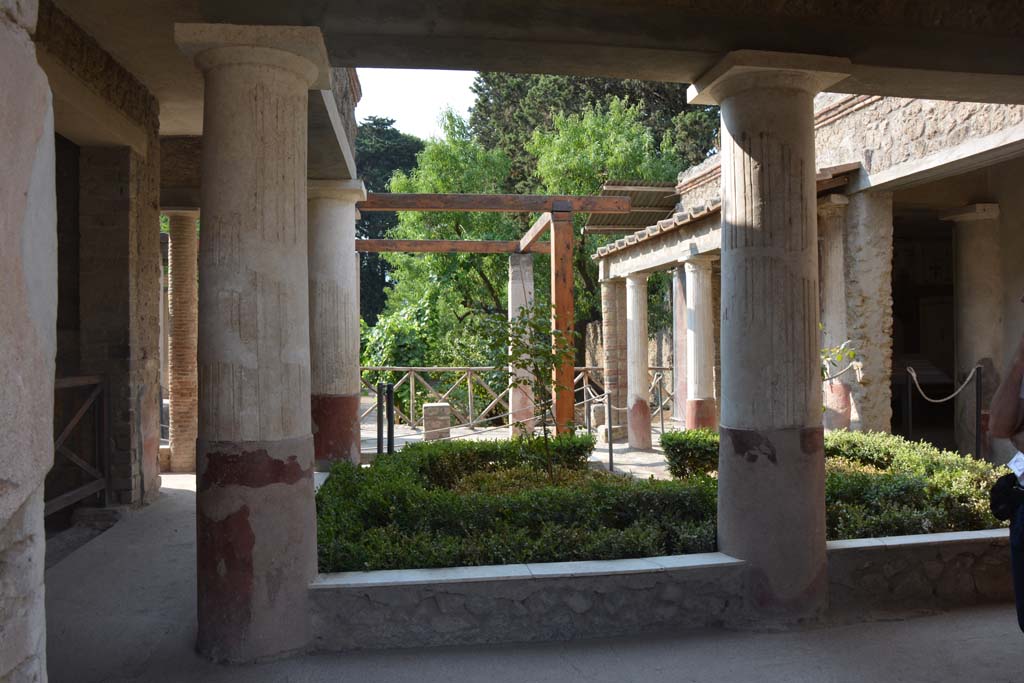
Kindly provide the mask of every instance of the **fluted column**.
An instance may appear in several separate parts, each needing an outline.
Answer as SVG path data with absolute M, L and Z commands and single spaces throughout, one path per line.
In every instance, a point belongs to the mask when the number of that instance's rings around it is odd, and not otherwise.
M 828 577 L 825 547 L 824 466 L 818 320 L 818 268 L 813 97 L 818 90 L 843 78 L 847 60 L 743 51 L 731 54 L 692 87 L 693 101 L 721 105 L 722 232 L 721 353 L 722 381 L 718 502 L 718 550 L 748 562 L 748 609 L 759 622 L 776 619 L 785 622 L 814 617 L 827 603 Z
M 672 317 L 673 339 L 673 419 L 681 423 L 685 424 L 687 409 L 687 307 L 685 267 L 681 265 L 672 270 Z
M 523 309 L 530 309 L 534 304 L 534 266 L 532 254 L 509 254 L 508 286 L 507 290 L 508 308 L 507 314 L 510 322 L 519 317 Z M 534 397 L 532 385 L 522 383 L 531 381 L 532 376 L 527 371 L 510 369 L 511 377 L 517 378 L 517 383 L 510 385 L 509 394 L 509 425 L 510 437 L 533 433 L 534 423 Z
M 822 342 L 823 348 L 836 348 L 848 340 L 844 234 L 847 206 L 850 202 L 844 195 L 830 194 L 818 201 L 818 233 L 821 259 L 819 288 L 821 300 Z M 824 427 L 829 430 L 850 428 L 851 422 L 851 382 L 856 379 L 852 372 L 824 383 L 823 394 L 825 409 L 823 416 Z
M 168 343 L 169 371 L 169 439 L 171 452 L 170 465 L 172 472 L 194 472 L 196 467 L 196 452 L 198 395 L 197 348 L 198 320 L 198 254 L 197 220 L 200 212 L 193 210 L 164 210 L 169 219 L 169 301 L 170 333 Z
M 687 378 L 686 425 L 688 429 L 717 428 L 717 415 L 714 372 L 715 360 L 713 277 L 712 265 L 715 258 L 707 255 L 689 258 L 684 264 L 687 294 L 686 311 L 687 330 L 686 339 Z
M 982 398 L 982 429 L 986 429 L 990 402 L 1001 380 L 1003 324 L 1003 302 L 1005 290 L 1001 265 L 1002 259 L 999 235 L 999 204 L 976 204 L 942 213 L 940 219 L 954 222 L 954 240 L 956 251 L 955 299 L 956 315 L 956 385 L 963 383 L 977 365 L 983 367 Z M 955 436 L 960 453 L 970 453 L 980 458 L 989 458 L 991 445 L 982 440 L 982 453 L 976 453 L 976 392 L 974 386 L 968 386 L 955 399 Z
M 199 258 L 199 426 L 197 480 L 198 651 L 214 660 L 249 661 L 304 649 L 310 638 L 308 586 L 316 572 L 316 542 L 313 485 L 313 439 L 311 435 L 306 162 L 308 89 L 329 70 L 319 29 L 300 27 L 254 27 L 207 24 L 177 24 L 175 38 L 201 69 L 205 80 L 201 177 L 202 234 Z
M 309 233 L 308 265 L 309 269 L 309 313 L 311 381 L 311 411 L 315 456 L 318 461 L 347 460 L 358 463 L 360 458 L 359 404 L 360 400 L 360 343 L 358 269 L 355 265 L 355 238 L 356 202 L 367 198 L 362 181 L 336 181 L 310 180 L 307 188 Z
M 636 449 L 650 449 L 652 445 L 650 394 L 647 289 L 648 274 L 643 273 L 629 275 L 626 279 L 626 342 L 627 364 L 627 431 L 629 447 Z
M 606 442 L 620 437 L 625 423 L 625 409 L 627 402 L 626 341 L 626 284 L 624 280 L 602 279 L 601 284 L 603 367 L 604 386 L 607 399 L 611 404 L 611 425 L 602 425 L 598 431 L 599 438 Z

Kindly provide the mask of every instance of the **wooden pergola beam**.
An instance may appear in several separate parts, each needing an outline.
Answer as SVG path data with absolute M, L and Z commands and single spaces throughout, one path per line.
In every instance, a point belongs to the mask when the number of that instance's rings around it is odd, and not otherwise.
M 505 212 L 515 213 L 522 212 L 535 213 L 555 210 L 607 214 L 630 213 L 631 199 L 625 196 L 564 196 L 530 195 L 468 194 L 428 194 L 370 193 L 366 200 L 357 204 L 357 210 L 364 212 L 397 211 Z
M 519 249 L 520 253 L 528 253 L 528 249 L 539 240 L 542 235 L 549 229 L 552 221 L 552 214 L 549 212 L 545 212 L 538 218 L 524 236 L 519 240 Z
M 536 242 L 528 246 L 526 250 L 521 251 L 519 241 L 479 240 L 411 240 L 389 239 L 357 239 L 355 243 L 357 252 L 366 253 L 466 253 L 489 254 L 530 253 L 548 253 L 550 246 L 547 242 Z
M 574 232 L 573 216 L 571 212 L 553 212 L 551 223 L 551 285 L 552 331 L 570 335 L 574 330 L 574 271 L 573 266 Z M 555 389 L 553 410 L 558 434 L 569 431 L 569 425 L 575 421 L 574 390 L 574 359 L 567 359 L 554 372 L 553 381 Z

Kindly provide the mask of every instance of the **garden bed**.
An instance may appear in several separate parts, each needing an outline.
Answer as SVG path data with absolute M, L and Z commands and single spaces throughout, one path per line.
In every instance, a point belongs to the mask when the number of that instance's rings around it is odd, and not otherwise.
M 667 433 L 662 440 L 675 478 L 671 481 L 640 480 L 592 470 L 586 462 L 594 444 L 590 436 L 558 437 L 546 449 L 542 439 L 478 442 L 468 441 L 412 444 L 398 453 L 379 457 L 373 466 L 365 469 L 339 462 L 317 496 L 319 561 L 322 572 L 485 565 L 651 557 L 715 551 L 717 481 L 712 470 L 717 464 L 717 435 L 711 432 Z M 997 475 L 994 466 L 887 435 L 840 433 L 827 436 L 826 501 L 829 539 L 836 539 L 982 529 L 998 526 L 987 510 L 987 490 Z

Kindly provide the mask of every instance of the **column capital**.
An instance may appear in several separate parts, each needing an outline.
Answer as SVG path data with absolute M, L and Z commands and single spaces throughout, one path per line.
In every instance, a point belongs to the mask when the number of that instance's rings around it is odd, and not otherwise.
M 842 214 L 849 204 L 849 198 L 841 194 L 834 193 L 828 194 L 818 198 L 817 203 L 817 212 L 820 217 L 836 216 Z
M 690 272 L 705 271 L 710 272 L 714 262 L 720 258 L 717 254 L 697 254 L 688 257 L 682 264 L 685 271 Z
M 724 99 L 744 90 L 767 88 L 780 88 L 800 90 L 814 94 L 847 78 L 850 74 L 851 62 L 846 58 L 804 54 L 751 50 L 737 50 L 730 53 L 688 87 L 688 102 L 692 104 L 718 104 Z
M 999 204 L 995 203 L 978 203 L 954 209 L 943 211 L 938 214 L 939 220 L 960 223 L 966 223 L 987 220 L 991 220 L 998 219 L 1000 214 Z
M 642 284 L 646 285 L 650 274 L 646 272 L 629 273 L 625 279 L 627 284 L 637 285 Z
M 310 89 L 331 90 L 331 69 L 321 30 L 317 27 L 305 26 L 258 26 L 203 23 L 175 23 L 174 28 L 174 39 L 182 53 L 192 58 L 203 73 L 223 65 L 257 64 L 280 67 L 303 76 L 310 85 Z
M 307 199 L 322 198 L 328 198 L 353 202 L 365 201 L 368 193 L 362 180 L 321 180 L 309 179 L 307 183 Z
M 160 213 L 164 214 L 171 218 L 184 218 L 194 220 L 198 220 L 200 216 L 200 212 L 199 208 L 183 207 L 165 207 L 160 209 Z

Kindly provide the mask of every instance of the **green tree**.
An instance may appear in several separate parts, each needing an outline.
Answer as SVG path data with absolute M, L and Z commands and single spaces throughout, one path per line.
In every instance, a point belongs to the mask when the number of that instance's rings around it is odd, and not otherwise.
M 403 133 L 394 128 L 394 119 L 370 116 L 360 124 L 356 141 L 356 151 L 361 178 L 370 192 L 386 192 L 392 175 L 396 171 L 409 171 L 415 166 L 416 156 L 423 148 L 423 142 L 414 136 Z M 386 300 L 385 288 L 387 284 L 387 262 L 377 254 L 362 254 L 360 261 L 360 302 L 362 318 L 371 326 L 375 325 Z M 383 238 L 397 223 L 397 213 L 365 213 L 356 223 L 356 233 L 359 238 Z
M 550 131 L 537 130 L 526 147 L 537 158 L 537 174 L 545 192 L 553 194 L 598 194 L 603 183 L 611 179 L 632 179 L 644 181 L 673 181 L 683 163 L 670 130 L 659 141 L 644 123 L 644 110 L 640 104 L 631 104 L 613 97 L 606 106 L 588 106 L 580 114 L 556 115 Z M 582 231 L 586 215 L 576 216 L 576 241 L 574 254 L 576 331 L 578 336 L 577 363 L 583 364 L 585 325 L 600 318 L 600 291 L 596 265 L 591 256 L 594 250 L 614 239 L 606 236 L 583 236 Z M 660 274 L 649 281 L 651 329 L 656 331 L 666 325 L 669 318 L 667 303 L 668 277 Z
M 557 115 L 579 113 L 592 106 L 606 106 L 615 98 L 643 104 L 641 121 L 659 141 L 668 132 L 673 133 L 673 143 L 682 162 L 677 172 L 702 161 L 716 148 L 718 135 L 718 113 L 715 107 L 689 105 L 686 100 L 686 86 L 681 84 L 621 79 L 481 72 L 472 85 L 476 98 L 469 121 L 479 141 L 487 147 L 505 151 L 512 163 L 507 189 L 516 192 L 533 192 L 542 184 L 536 173 L 536 159 L 526 146 L 536 130 L 549 131 Z

